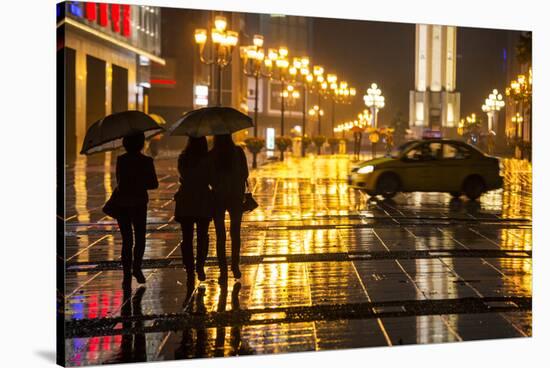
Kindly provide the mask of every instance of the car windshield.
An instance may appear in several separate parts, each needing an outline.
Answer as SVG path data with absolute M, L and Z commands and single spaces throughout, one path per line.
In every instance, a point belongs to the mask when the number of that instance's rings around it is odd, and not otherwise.
M 393 148 L 391 153 L 391 157 L 394 158 L 399 158 L 405 149 L 409 147 L 413 144 L 417 142 L 418 141 L 408 141 L 398 146 Z

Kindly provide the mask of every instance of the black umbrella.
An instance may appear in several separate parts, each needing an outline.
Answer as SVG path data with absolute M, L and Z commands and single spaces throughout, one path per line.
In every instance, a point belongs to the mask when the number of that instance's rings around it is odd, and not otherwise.
M 207 107 L 191 111 L 185 114 L 172 125 L 169 130 L 171 135 L 182 135 L 195 137 L 199 137 L 211 135 L 217 135 L 230 134 L 240 130 L 248 128 L 253 126 L 252 119 L 248 116 L 233 108 L 225 107 Z
M 91 125 L 87 131 L 84 139 L 83 146 L 80 153 L 86 155 L 113 150 L 122 147 L 122 138 L 127 135 L 138 132 L 143 132 L 147 139 L 165 130 L 157 124 L 153 118 L 143 112 L 134 110 L 130 110 L 107 116 Z

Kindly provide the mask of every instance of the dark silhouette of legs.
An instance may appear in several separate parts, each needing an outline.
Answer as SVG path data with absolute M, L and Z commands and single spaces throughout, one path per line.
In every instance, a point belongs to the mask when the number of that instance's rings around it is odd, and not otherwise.
M 186 270 L 188 277 L 194 272 L 194 266 L 193 243 L 194 221 L 193 217 L 186 217 L 181 221 L 182 241 L 180 247 L 181 247 L 182 261 Z
M 240 267 L 239 269 L 240 261 L 241 235 L 240 232 L 241 228 L 242 216 L 242 208 L 235 207 L 229 210 L 230 220 L 230 226 L 231 248 L 232 253 L 231 258 L 232 259 L 231 266 L 235 278 L 240 278 L 241 276 Z
M 209 240 L 208 231 L 210 220 L 209 218 L 198 218 L 196 222 L 197 224 L 197 271 L 198 277 L 200 281 L 204 281 L 206 278 L 204 271 L 204 267 L 206 260 L 208 252 L 209 244 Z
M 226 210 L 224 206 L 220 206 L 215 209 L 214 222 L 216 234 L 216 251 L 219 265 L 220 269 L 220 276 L 219 280 L 221 283 L 227 281 L 227 265 L 225 245 L 226 241 L 225 214 Z
M 132 210 L 131 214 L 132 216 L 132 223 L 134 230 L 135 242 L 135 246 L 133 252 L 133 273 L 139 283 L 145 283 L 145 278 L 142 272 L 141 268 L 145 250 L 146 238 L 147 206 L 139 206 Z
M 124 281 L 131 281 L 132 265 L 133 234 L 130 214 L 129 211 L 124 211 L 117 219 L 122 238 L 121 260 L 123 265 Z

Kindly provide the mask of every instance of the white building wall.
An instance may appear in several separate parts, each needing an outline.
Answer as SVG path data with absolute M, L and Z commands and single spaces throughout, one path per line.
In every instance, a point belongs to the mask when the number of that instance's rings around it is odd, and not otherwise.
M 417 127 L 419 131 L 430 126 L 430 110 L 440 108 L 440 119 L 439 123 L 433 122 L 433 127 L 437 126 L 441 128 L 456 128 L 460 115 L 460 93 L 455 93 L 456 85 L 456 27 L 452 26 L 431 25 L 419 24 L 416 28 L 415 90 L 410 92 L 410 127 Z M 434 92 L 441 95 L 434 95 Z

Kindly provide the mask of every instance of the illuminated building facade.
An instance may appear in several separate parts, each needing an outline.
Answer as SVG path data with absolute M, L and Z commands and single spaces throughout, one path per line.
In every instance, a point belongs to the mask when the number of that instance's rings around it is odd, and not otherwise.
M 442 130 L 445 136 L 453 136 L 456 132 L 456 128 L 460 119 L 460 94 L 456 90 L 456 27 L 449 26 L 418 24 L 416 28 L 415 57 L 415 90 L 410 91 L 409 120 L 411 128 L 417 135 L 421 135 L 423 130 L 427 129 Z
M 96 121 L 109 114 L 130 109 L 147 110 L 148 92 L 150 85 L 150 67 L 152 63 L 165 64 L 164 60 L 160 57 L 160 8 L 146 6 L 69 1 L 57 4 L 57 33 L 58 71 L 64 74 L 58 76 L 65 95 L 65 103 L 63 116 L 66 141 L 66 158 L 70 160 L 76 157 L 82 144 L 87 128 Z

